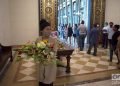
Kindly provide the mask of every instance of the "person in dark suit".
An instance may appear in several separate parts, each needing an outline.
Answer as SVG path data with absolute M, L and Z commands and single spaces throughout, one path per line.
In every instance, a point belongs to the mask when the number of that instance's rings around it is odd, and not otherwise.
M 97 28 L 97 24 L 94 24 L 94 25 L 93 29 L 91 29 L 89 37 L 89 48 L 87 52 L 89 54 L 91 54 L 91 50 L 93 46 L 94 47 L 94 51 L 93 55 L 96 56 L 97 54 L 97 47 L 99 35 L 99 32 Z
M 114 30 L 114 34 L 113 34 L 111 43 L 112 45 L 110 51 L 110 61 L 112 62 L 113 57 L 113 53 L 116 49 L 117 44 L 119 35 L 120 35 L 120 31 L 118 31 L 118 30 L 120 26 L 118 25 L 114 25 L 113 30 Z M 118 58 L 118 53 L 115 53 L 117 57 Z M 119 58 L 118 60 L 118 65 L 120 63 Z

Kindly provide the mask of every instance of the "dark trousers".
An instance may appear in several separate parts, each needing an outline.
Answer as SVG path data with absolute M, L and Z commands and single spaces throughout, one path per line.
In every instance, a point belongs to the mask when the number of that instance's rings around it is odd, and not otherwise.
M 80 49 L 82 52 L 84 48 L 84 44 L 86 35 L 85 34 L 81 34 L 80 37 Z
M 39 82 L 39 86 L 53 86 L 53 83 L 49 84 L 44 84 L 46 83 Z
M 94 47 L 94 50 L 93 55 L 96 55 L 97 53 L 97 43 L 93 43 L 95 44 L 90 44 L 88 50 L 88 52 L 86 53 L 90 54 L 91 52 L 92 47 Z
M 109 40 L 110 53 L 110 60 L 112 63 L 113 57 L 113 53 L 114 53 L 116 49 L 116 45 L 112 45 L 112 40 Z M 116 57 L 117 55 L 118 63 L 120 62 L 119 60 L 118 53 L 115 53 Z
M 112 62 L 113 57 L 113 53 L 114 51 L 116 56 L 117 56 L 118 62 L 119 63 L 120 63 L 119 56 L 118 58 L 118 53 L 115 52 L 116 49 L 116 44 L 115 46 L 113 45 L 111 46 L 110 55 L 110 61 Z
M 114 46 L 112 46 L 112 41 L 113 40 L 109 39 L 109 46 L 110 56 L 110 60 L 112 63 L 113 55 L 113 51 L 117 48 Z
M 107 48 L 108 46 L 108 34 L 106 33 L 104 34 L 103 35 L 103 40 L 102 38 L 103 43 L 102 41 L 102 47 Z

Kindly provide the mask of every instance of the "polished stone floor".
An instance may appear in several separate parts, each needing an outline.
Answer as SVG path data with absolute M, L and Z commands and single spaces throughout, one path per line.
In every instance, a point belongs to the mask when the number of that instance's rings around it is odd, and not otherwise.
M 117 63 L 116 57 L 115 55 L 112 63 L 111 63 L 107 60 L 109 60 L 109 56 L 108 49 L 104 49 L 100 48 L 98 50 L 98 55 L 96 56 L 86 54 L 86 51 L 82 51 L 82 52 L 77 49 L 76 48 L 72 56 L 71 63 L 71 73 L 69 75 L 65 73 L 65 69 L 63 68 L 58 68 L 58 71 L 57 78 L 54 84 L 55 84 L 55 86 L 90 86 L 107 86 L 107 82 L 110 82 L 111 80 L 111 74 L 120 74 L 120 70 L 118 69 L 117 68 L 116 61 Z M 1 81 L 0 82 L 0 86 L 38 86 L 38 71 L 36 69 L 36 64 L 31 60 L 25 60 L 21 62 L 18 62 L 14 61 L 13 63 L 9 64 L 9 66 L 7 70 L 5 72 L 3 76 Z M 97 82 L 91 82 L 93 83 L 84 84 L 88 82 L 90 82 L 90 80 L 96 81 L 96 79 L 98 79 Z M 64 57 L 63 58 L 63 63 L 66 63 L 66 61 Z M 105 78 L 107 77 L 110 79 L 108 80 L 103 79 Z M 111 86 L 113 85 L 109 83 L 108 85 Z M 99 78 L 100 80 L 104 80 L 99 82 Z M 84 82 L 86 82 L 83 84 L 80 83 Z M 105 84 L 100 84 L 100 83 L 104 83 Z M 15 55 L 16 57 L 16 54 Z

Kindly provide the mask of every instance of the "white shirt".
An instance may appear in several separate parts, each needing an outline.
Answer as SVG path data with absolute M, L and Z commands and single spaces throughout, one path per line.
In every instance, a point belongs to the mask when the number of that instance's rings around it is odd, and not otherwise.
M 112 39 L 112 37 L 114 33 L 114 32 L 113 28 L 110 28 L 109 26 L 108 31 L 108 39 Z
M 106 30 L 106 32 L 103 31 L 103 33 L 108 33 L 109 26 L 105 26 L 104 28 L 103 26 L 103 30 Z
M 87 32 L 86 27 L 84 24 L 83 25 L 82 23 L 79 27 L 79 33 L 82 34 L 86 34 L 86 30 Z

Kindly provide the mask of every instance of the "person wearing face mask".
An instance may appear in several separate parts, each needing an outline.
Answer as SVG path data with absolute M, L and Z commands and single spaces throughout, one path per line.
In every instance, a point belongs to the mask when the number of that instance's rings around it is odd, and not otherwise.
M 105 22 L 105 25 L 102 30 L 102 47 L 106 49 L 108 46 L 108 22 Z
M 115 52 L 118 40 L 118 38 L 120 34 L 119 30 L 118 32 L 119 26 L 120 25 L 114 25 L 114 28 L 113 26 L 114 33 L 112 37 L 112 43 L 111 41 L 112 46 L 111 44 L 110 56 L 110 60 L 112 63 L 113 55 L 113 50 Z M 118 64 L 120 63 L 118 56 L 118 53 L 115 53 L 117 57 L 118 61 L 117 65 Z
M 42 65 L 40 63 L 39 68 L 39 86 L 53 86 L 53 82 L 54 82 L 56 78 L 56 74 L 57 68 L 56 64 Z M 51 35 L 50 37 L 51 32 L 51 28 L 49 23 L 44 19 L 43 18 L 40 22 L 40 24 L 41 36 L 35 41 L 38 42 L 42 40 L 48 40 L 48 42 L 54 44 L 53 49 L 54 47 L 54 51 L 57 51 L 57 41 L 54 37 L 53 39 Z
M 112 37 L 114 33 L 113 26 L 113 22 L 111 22 L 109 23 L 108 34 L 109 46 L 110 48 L 111 45 Z

